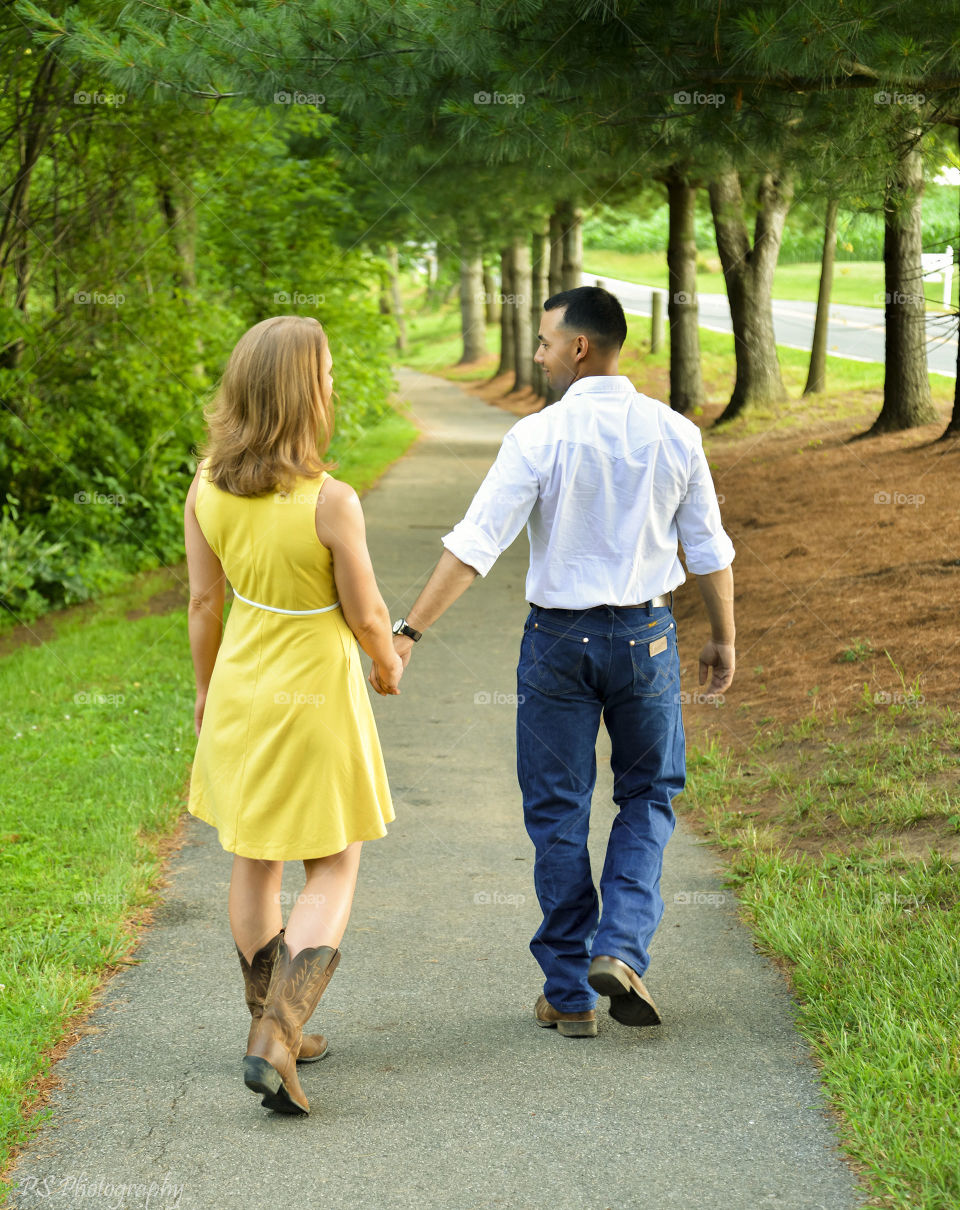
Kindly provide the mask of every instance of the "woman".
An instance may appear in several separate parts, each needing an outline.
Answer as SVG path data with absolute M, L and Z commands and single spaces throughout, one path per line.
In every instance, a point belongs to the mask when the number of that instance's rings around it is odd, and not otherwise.
M 210 414 L 207 449 L 186 498 L 185 537 L 190 586 L 189 632 L 196 682 L 195 722 L 198 742 L 187 809 L 217 828 L 224 849 L 234 854 L 229 900 L 230 924 L 240 959 L 252 1019 L 243 1079 L 269 1109 L 308 1114 L 310 1106 L 297 1077 L 296 1062 L 320 1059 L 328 1050 L 323 1036 L 301 1034 L 340 959 L 339 947 L 351 910 L 362 841 L 383 836 L 394 813 L 356 641 L 374 661 L 374 684 L 380 694 L 397 694 L 403 664 L 394 651 L 390 620 L 371 568 L 360 501 L 351 487 L 330 477 L 322 460 L 333 432 L 332 359 L 323 328 L 315 319 L 281 315 L 258 323 L 241 338 L 231 355 Z M 283 861 L 303 860 L 307 882 L 283 929 L 280 898 Z M 222 623 L 225 579 L 233 586 L 234 598 L 225 632 Z

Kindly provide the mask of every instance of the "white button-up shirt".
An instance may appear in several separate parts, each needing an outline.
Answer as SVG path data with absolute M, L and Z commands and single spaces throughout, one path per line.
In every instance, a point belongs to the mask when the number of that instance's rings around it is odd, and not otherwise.
M 680 540 L 690 572 L 705 575 L 730 565 L 735 549 L 722 526 L 717 498 L 697 426 L 662 403 L 637 392 L 627 377 L 610 375 L 577 379 L 559 402 L 522 419 L 507 432 L 499 454 L 472 501 L 466 515 L 441 541 L 450 552 L 484 576 L 526 523 L 530 545 L 530 565 L 526 583 L 526 600 L 546 608 L 584 609 L 602 605 L 636 605 L 676 588 L 686 579 L 677 553 Z

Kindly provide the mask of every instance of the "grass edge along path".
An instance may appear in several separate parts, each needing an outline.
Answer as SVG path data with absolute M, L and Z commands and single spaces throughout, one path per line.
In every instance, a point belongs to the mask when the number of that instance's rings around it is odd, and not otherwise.
M 779 961 L 798 1000 L 797 1026 L 811 1048 L 832 1106 L 838 1112 L 840 1137 L 875 1205 L 905 1210 L 954 1210 L 960 1203 L 960 1067 L 960 882 L 955 858 L 960 806 L 953 788 L 960 759 L 956 740 L 958 716 L 936 706 L 876 707 L 866 693 L 859 717 L 827 719 L 815 712 L 787 730 L 761 731 L 739 755 L 714 740 L 690 753 L 688 786 L 677 807 L 699 832 L 724 850 L 730 865 L 728 879 L 760 951 Z
M 94 1006 L 107 976 L 127 962 L 163 884 L 163 864 L 184 807 L 184 792 L 194 745 L 192 726 L 193 683 L 184 606 L 150 612 L 150 599 L 174 583 L 182 597 L 183 568 L 175 573 L 146 573 L 95 605 L 62 612 L 42 628 L 55 636 L 39 645 L 21 644 L 0 659 L 0 1034 L 0 1173 L 6 1174 L 18 1150 L 50 1115 L 44 1104 L 54 1059 Z M 396 410 L 342 451 L 336 475 L 363 492 L 415 441 L 419 431 Z M 0 1204 L 6 1203 L 10 1190 L 6 1180 L 0 1183 Z

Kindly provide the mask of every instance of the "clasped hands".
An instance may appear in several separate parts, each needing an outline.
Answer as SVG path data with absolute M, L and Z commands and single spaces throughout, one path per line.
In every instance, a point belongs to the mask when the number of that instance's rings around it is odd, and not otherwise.
M 388 662 L 378 661 L 373 662 L 368 679 L 370 684 L 380 696 L 399 694 L 399 682 L 410 659 L 414 641 L 405 635 L 395 635 L 393 639 L 394 649 L 394 659 Z

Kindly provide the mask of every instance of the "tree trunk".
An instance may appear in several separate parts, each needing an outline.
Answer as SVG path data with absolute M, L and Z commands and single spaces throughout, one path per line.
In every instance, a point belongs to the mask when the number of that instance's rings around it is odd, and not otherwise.
M 807 380 L 803 395 L 825 391 L 825 377 L 829 308 L 835 261 L 838 200 L 832 197 L 827 204 L 824 232 L 824 240 L 815 325 Z
M 682 414 L 703 406 L 704 396 L 700 354 L 696 273 L 695 212 L 696 188 L 677 172 L 672 172 L 667 180 L 669 209 L 668 272 L 668 311 L 670 335 L 670 406 Z
M 386 256 L 389 274 L 391 310 L 397 325 L 397 352 L 404 353 L 408 347 L 408 342 L 403 303 L 400 283 L 398 249 L 396 245 L 390 244 L 387 248 Z
M 515 370 L 514 391 L 533 386 L 533 337 L 531 319 L 532 284 L 531 265 L 531 248 L 526 236 L 518 236 L 513 239 L 513 258 L 514 276 L 512 307 L 515 336 Z
M 733 394 L 719 420 L 725 421 L 734 417 L 748 404 L 779 402 L 785 398 L 776 347 L 772 311 L 772 285 L 784 224 L 792 196 L 792 183 L 767 172 L 759 182 L 757 193 L 759 205 L 752 248 L 743 215 L 743 202 L 739 172 L 731 171 L 710 182 L 709 193 L 719 252 L 730 306 L 735 345 L 736 379 Z
M 483 295 L 483 268 L 481 255 L 475 243 L 465 241 L 461 246 L 460 279 L 460 299 L 463 351 L 459 364 L 470 363 L 480 360 L 486 352 Z
M 543 304 L 547 296 L 548 284 L 548 252 L 549 248 L 547 226 L 545 222 L 539 227 L 533 230 L 531 244 L 531 298 L 530 317 L 534 353 L 539 345 L 538 336 Z M 545 398 L 547 393 L 546 377 L 542 366 L 534 361 L 532 369 L 532 384 L 539 398 Z
M 558 205 L 551 214 L 549 221 L 549 246 L 548 298 L 562 291 L 563 231 L 563 216 Z
M 561 288 L 565 291 L 579 287 L 582 283 L 582 211 L 570 200 L 561 205 L 561 216 L 563 231 L 563 240 L 562 244 L 563 254 L 561 274 Z
M 160 201 L 170 237 L 177 256 L 178 264 L 173 280 L 174 289 L 187 309 L 192 308 L 196 293 L 196 213 L 195 206 L 187 202 L 174 186 L 166 182 L 160 185 Z M 198 328 L 194 341 L 197 358 L 192 371 L 201 378 L 205 373 L 203 338 Z
M 171 185 L 165 184 L 160 186 L 160 200 L 168 231 L 178 259 L 178 267 L 174 277 L 174 286 L 189 303 L 196 288 L 195 253 L 196 245 L 196 220 L 194 207 L 184 204 L 182 198 L 177 197 Z
M 501 343 L 500 360 L 497 372 L 497 376 L 514 371 L 516 362 L 516 334 L 510 305 L 508 300 L 514 292 L 513 249 L 512 245 L 501 250 Z
M 492 271 L 484 265 L 483 276 L 483 281 L 485 301 L 485 322 L 489 324 L 498 323 L 500 319 L 501 307 L 501 302 Z
M 908 150 L 901 154 L 893 176 L 888 183 L 884 201 L 885 346 L 884 398 L 881 412 L 868 433 L 875 434 L 920 426 L 936 420 L 937 415 L 931 399 L 926 349 L 925 303 L 921 260 L 922 244 L 921 210 L 923 187 L 922 159 L 916 143 L 912 141 Z

